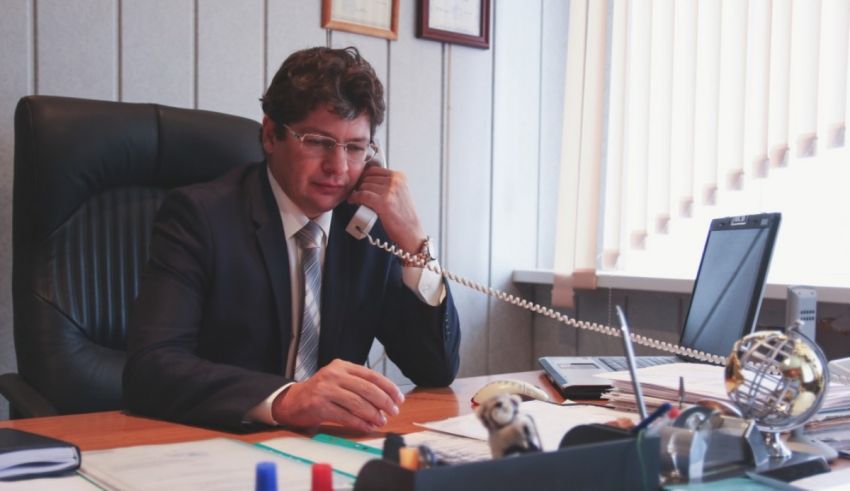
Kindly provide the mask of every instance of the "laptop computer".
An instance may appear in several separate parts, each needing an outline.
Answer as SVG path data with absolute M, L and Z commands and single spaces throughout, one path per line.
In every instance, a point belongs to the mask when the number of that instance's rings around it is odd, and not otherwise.
M 714 219 L 711 223 L 693 289 L 679 344 L 686 347 L 726 357 L 736 341 L 754 329 L 760 308 L 768 269 L 781 216 L 779 213 L 762 214 Z M 539 363 L 553 383 L 565 397 L 580 399 L 598 398 L 610 387 L 605 380 L 593 375 L 601 372 L 625 370 L 627 366 L 624 357 L 615 356 L 593 357 L 567 356 L 548 356 L 539 358 Z M 638 367 L 672 363 L 697 361 L 678 356 L 642 356 L 636 358 Z

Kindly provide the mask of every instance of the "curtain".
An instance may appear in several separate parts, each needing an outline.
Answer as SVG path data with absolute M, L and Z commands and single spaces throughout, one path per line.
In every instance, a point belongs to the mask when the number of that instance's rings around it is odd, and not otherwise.
M 844 199 L 850 180 L 850 155 L 845 146 L 848 83 L 848 27 L 850 0 L 572 0 L 570 8 L 557 242 L 553 304 L 570 307 L 573 288 L 595 288 L 599 278 L 607 274 L 693 279 L 709 222 L 714 217 L 773 211 L 784 213 L 769 281 L 850 287 L 850 261 L 841 259 L 850 246 L 846 223 L 850 218 Z

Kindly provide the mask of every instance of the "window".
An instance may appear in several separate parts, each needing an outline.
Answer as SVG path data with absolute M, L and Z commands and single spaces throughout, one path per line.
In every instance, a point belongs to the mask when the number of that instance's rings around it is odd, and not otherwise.
M 850 202 L 850 151 L 845 142 L 848 82 L 848 26 L 850 3 L 845 0 L 608 0 L 575 0 L 571 2 L 556 271 L 572 275 L 581 285 L 604 275 L 693 279 L 711 218 L 780 210 L 784 214 L 768 280 L 771 284 L 811 284 L 841 294 L 845 302 L 850 290 Z

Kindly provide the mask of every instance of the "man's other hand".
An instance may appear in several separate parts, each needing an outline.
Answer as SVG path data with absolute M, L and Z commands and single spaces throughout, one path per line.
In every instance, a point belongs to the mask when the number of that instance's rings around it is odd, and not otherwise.
M 279 425 L 305 428 L 314 427 L 326 422 L 336 423 L 366 432 L 371 432 L 387 423 L 387 415 L 395 416 L 400 412 L 398 408 L 405 398 L 396 385 L 384 376 L 363 366 L 336 359 L 305 381 L 293 384 L 275 398 L 272 405 L 272 416 Z

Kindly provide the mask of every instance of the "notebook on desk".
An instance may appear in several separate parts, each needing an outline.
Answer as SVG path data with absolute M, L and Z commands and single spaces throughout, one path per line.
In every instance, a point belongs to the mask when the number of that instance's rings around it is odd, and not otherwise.
M 780 220 L 780 213 L 763 214 L 713 219 L 711 223 L 693 289 L 679 344 L 684 347 L 726 357 L 736 341 L 753 330 L 760 308 L 768 269 Z M 552 382 L 565 397 L 577 399 L 597 398 L 610 387 L 605 380 L 593 376 L 600 372 L 626 370 L 625 358 L 617 356 L 593 357 L 563 356 L 546 356 L 538 360 Z M 641 356 L 636 359 L 638 368 L 648 366 L 694 360 L 676 356 Z

